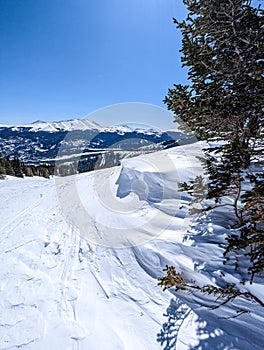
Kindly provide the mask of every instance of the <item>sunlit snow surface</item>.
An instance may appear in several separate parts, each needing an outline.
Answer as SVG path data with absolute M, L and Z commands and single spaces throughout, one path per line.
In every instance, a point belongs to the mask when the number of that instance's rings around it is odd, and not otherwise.
M 237 283 L 240 276 L 231 264 L 224 266 L 222 260 L 225 224 L 204 221 L 198 232 L 189 239 L 184 238 L 190 220 L 186 216 L 188 199 L 177 191 L 177 182 L 188 180 L 200 172 L 200 167 L 194 156 L 200 152 L 200 144 L 194 144 L 124 161 L 120 167 L 88 173 L 66 178 L 61 182 L 53 179 L 28 178 L 22 179 L 9 178 L 0 182 L 0 208 L 1 217 L 0 234 L 0 349 L 51 350 L 92 350 L 217 349 L 263 349 L 263 312 L 260 307 L 241 298 L 229 305 L 213 310 L 204 307 L 215 303 L 208 297 L 180 292 L 175 296 L 173 290 L 164 292 L 157 285 L 157 277 L 164 275 L 162 270 L 166 264 L 175 265 L 187 280 L 194 279 L 197 284 L 218 283 Z M 250 289 L 262 300 L 264 295 L 263 281 L 260 277 L 252 286 L 243 286 Z M 235 318 L 237 308 L 250 312 Z M 81 207 L 81 216 L 77 215 Z

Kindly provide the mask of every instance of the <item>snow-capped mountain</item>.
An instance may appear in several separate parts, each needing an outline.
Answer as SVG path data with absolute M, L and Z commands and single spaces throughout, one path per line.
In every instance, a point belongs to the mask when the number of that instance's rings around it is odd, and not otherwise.
M 186 136 L 179 131 L 169 132 L 165 132 L 147 127 L 140 127 L 140 125 L 118 125 L 110 127 L 103 127 L 95 122 L 85 119 L 81 120 L 77 119 L 73 119 L 65 121 L 49 122 L 37 121 L 29 125 L 12 126 L 0 125 L 0 151 L 3 156 L 17 156 L 23 162 L 28 163 L 39 164 L 43 162 L 48 163 L 53 163 L 63 143 L 64 151 L 63 156 L 76 154 L 78 155 L 83 152 L 103 152 L 111 150 L 128 151 L 142 150 L 147 147 L 147 152 L 157 149 L 156 145 L 160 145 L 158 149 L 167 148 L 170 145 L 175 145 L 175 140 L 184 139 Z
M 131 132 L 135 131 L 145 133 L 158 133 L 162 132 L 161 130 L 148 125 L 143 124 L 139 123 L 129 123 L 103 127 L 99 124 L 93 121 L 86 119 L 79 119 L 75 118 L 70 120 L 48 122 L 39 120 L 32 122 L 34 123 L 19 125 L 14 125 L 0 124 L 0 129 L 5 128 L 10 128 L 15 131 L 22 129 L 26 129 L 30 132 L 38 132 L 42 131 L 47 132 L 72 131 L 96 130 L 108 132 Z M 174 132 L 181 132 L 176 128 L 170 131 Z
M 72 131 L 77 130 L 89 130 L 93 129 L 98 130 L 102 130 L 103 128 L 97 123 L 93 121 L 91 121 L 87 119 L 72 119 L 68 120 L 62 121 L 47 122 L 39 120 L 36 121 L 30 124 L 20 125 L 16 126 L 0 125 L 0 128 L 4 127 L 8 127 L 15 131 L 22 129 L 28 129 L 29 132 L 38 132 L 42 131 L 47 132 Z

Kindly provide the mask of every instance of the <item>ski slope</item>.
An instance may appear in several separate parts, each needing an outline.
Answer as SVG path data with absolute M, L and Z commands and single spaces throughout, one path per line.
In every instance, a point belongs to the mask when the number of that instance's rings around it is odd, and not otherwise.
M 201 167 L 195 156 L 200 153 L 201 144 L 197 143 L 123 161 L 119 167 L 82 174 L 73 177 L 50 179 L 30 178 L 20 179 L 11 177 L 0 182 L 0 214 L 0 349 L 51 350 L 90 350 L 221 349 L 263 349 L 262 335 L 263 313 L 260 307 L 240 298 L 232 305 L 211 311 L 199 304 L 207 305 L 212 300 L 200 295 L 192 295 L 180 292 L 175 296 L 174 290 L 163 292 L 157 285 L 157 278 L 163 275 L 162 270 L 166 264 L 175 266 L 184 273 L 185 279 L 192 278 L 199 284 L 229 282 L 237 283 L 239 278 L 232 266 L 223 266 L 222 261 L 224 226 L 205 222 L 203 233 L 195 238 L 185 239 L 190 221 L 187 214 L 188 198 L 179 193 L 177 185 L 179 181 L 186 181 L 201 172 Z M 262 299 L 264 294 L 262 279 L 249 287 Z M 234 314 L 236 305 L 250 311 L 236 318 L 225 318 Z

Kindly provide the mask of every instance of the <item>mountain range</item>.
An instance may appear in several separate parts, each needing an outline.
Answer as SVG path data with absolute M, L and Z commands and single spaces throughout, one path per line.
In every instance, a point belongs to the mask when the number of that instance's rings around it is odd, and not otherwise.
M 99 163 L 106 167 L 119 164 L 120 159 L 164 149 L 175 146 L 185 141 L 186 135 L 177 129 L 170 131 L 161 131 L 154 128 L 126 125 L 120 125 L 108 127 L 103 127 L 96 122 L 85 119 L 72 119 L 64 121 L 46 122 L 38 120 L 31 124 L 21 125 L 16 126 L 12 125 L 0 125 L 0 151 L 3 156 L 17 157 L 26 164 L 54 164 L 56 159 L 67 159 L 67 161 L 82 158 L 84 165 L 83 170 L 85 171 L 87 167 L 87 163 L 94 162 L 98 162 L 98 157 L 101 157 Z

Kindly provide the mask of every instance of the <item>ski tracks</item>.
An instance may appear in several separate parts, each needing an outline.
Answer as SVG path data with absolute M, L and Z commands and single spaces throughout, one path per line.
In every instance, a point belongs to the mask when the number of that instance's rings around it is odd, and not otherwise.
M 60 280 L 61 299 L 58 308 L 58 313 L 60 317 L 66 317 L 67 319 L 70 317 L 74 323 L 77 322 L 76 315 L 76 311 L 75 304 L 78 297 L 74 290 L 73 284 L 73 280 L 72 276 L 74 263 L 77 261 L 80 243 L 80 238 L 72 226 L 68 230 L 68 240 L 66 244 L 65 251 L 65 258 L 64 263 L 62 269 Z M 79 350 L 80 346 L 79 341 L 79 337 L 75 335 L 72 335 L 71 338 L 73 341 L 73 350 Z
M 5 235 L 4 237 L 1 237 L 0 243 L 7 238 L 9 233 L 15 228 L 23 222 L 25 218 L 25 216 L 28 217 L 28 215 L 31 216 L 33 216 L 32 211 L 34 208 L 39 207 L 40 203 L 41 203 L 42 199 L 41 199 L 37 201 L 32 205 L 26 208 L 20 212 L 13 218 L 3 226 L 0 229 L 0 235 L 2 236 L 3 232 Z

